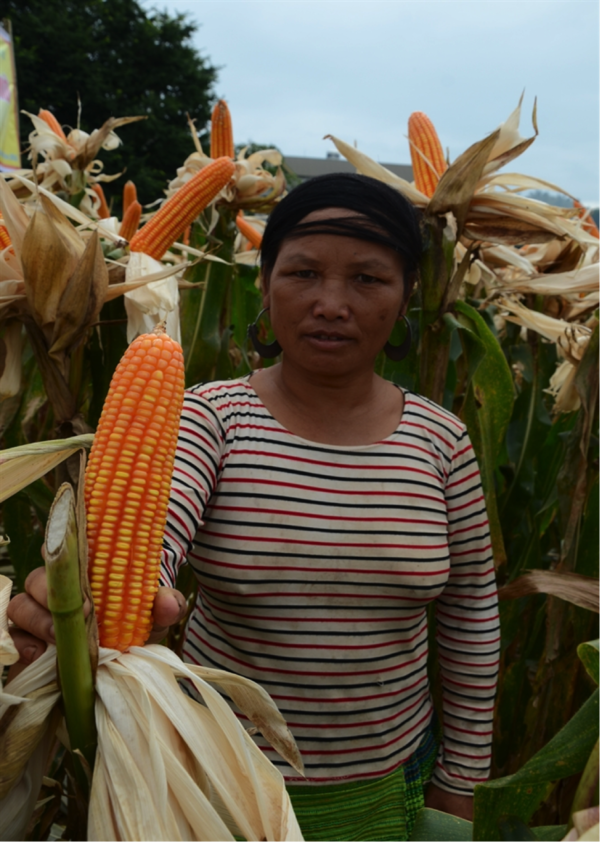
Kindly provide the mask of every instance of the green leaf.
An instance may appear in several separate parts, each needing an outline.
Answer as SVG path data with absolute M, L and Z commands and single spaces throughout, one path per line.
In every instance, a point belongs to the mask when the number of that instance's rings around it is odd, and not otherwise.
M 534 834 L 536 839 L 546 842 L 560 842 L 567 833 L 568 825 L 564 824 L 565 825 L 560 825 L 542 826 L 531 828 Z
M 401 362 L 394 362 L 382 354 L 381 358 L 382 368 L 382 376 L 386 379 L 412 391 L 418 391 L 419 351 L 419 327 L 420 311 L 415 307 L 411 307 L 406 315 L 411 329 L 411 347 L 406 357 Z M 391 344 L 399 344 L 406 335 L 397 321 L 389 338 Z M 381 363 L 379 357 L 376 364 Z
M 240 348 L 246 346 L 247 326 L 254 321 L 261 309 L 262 296 L 260 291 L 255 284 L 257 269 L 237 264 L 232 286 L 231 307 L 231 320 L 233 327 L 233 337 L 236 343 Z
M 222 210 L 213 236 L 219 240 L 219 249 L 214 254 L 229 263 L 209 262 L 192 267 L 188 279 L 194 283 L 204 281 L 202 288 L 182 290 L 180 307 L 182 342 L 185 361 L 186 387 L 215 379 L 217 367 L 222 371 L 225 366 L 222 356 L 223 333 L 230 323 L 230 318 L 228 313 L 234 266 L 230 264 L 235 233 L 230 213 Z
M 522 822 L 527 823 L 537 808 L 551 792 L 556 781 L 582 771 L 598 738 L 598 689 L 572 718 L 547 745 L 536 754 L 520 769 L 512 775 L 476 786 L 474 796 L 473 840 L 498 840 L 498 821 L 505 815 L 516 815 Z
M 229 346 L 232 333 L 231 328 L 227 328 L 222 332 L 221 339 L 221 345 L 215 365 L 214 375 L 214 379 L 219 380 L 225 380 L 232 379 L 234 375 L 231 357 L 229 353 Z
M 582 643 L 577 647 L 577 653 L 585 668 L 588 673 L 597 685 L 599 684 L 599 669 L 600 647 L 600 640 L 596 640 Z
M 420 280 L 417 295 L 420 301 L 419 322 L 419 356 L 418 360 L 419 374 L 418 392 L 442 406 L 443 402 L 450 350 L 452 332 L 440 318 L 441 309 L 447 292 L 453 265 L 455 238 L 446 236 L 444 219 L 429 216 L 425 219 L 423 228 L 424 248 L 419 268 Z
M 597 413 L 598 393 L 598 372 L 599 332 L 596 326 L 577 369 L 574 382 L 581 401 L 581 407 L 577 415 L 577 421 L 568 439 L 566 457 L 557 479 L 561 528 L 561 552 L 563 569 L 570 570 L 574 569 L 576 558 L 572 557 L 577 547 L 577 539 L 581 526 L 581 520 L 587 496 L 588 476 L 588 450 L 592 431 L 597 429 L 594 419 Z
M 88 359 L 91 373 L 90 384 L 92 392 L 86 421 L 94 430 L 99 420 L 113 374 L 128 346 L 126 330 L 127 315 L 125 310 L 123 295 L 115 299 L 105 303 L 100 313 L 100 324 L 92 333 L 90 339 L 85 347 L 85 353 Z
M 600 753 L 599 746 L 599 742 L 597 741 L 589 757 L 578 784 L 571 808 L 571 815 L 598 805 L 599 797 L 599 759 Z
M 600 543 L 600 516 L 599 488 L 598 477 L 588 491 L 588 497 L 578 542 L 578 551 L 576 567 L 576 572 L 585 575 L 599 577 L 599 558 L 598 547 Z
M 496 497 L 495 470 L 498 465 L 514 404 L 514 396 L 512 376 L 501 346 L 481 315 L 465 302 L 457 301 L 455 307 L 458 314 L 457 319 L 463 329 L 460 333 L 468 368 L 472 373 L 463 410 L 464 419 L 478 459 L 486 502 L 495 562 L 497 567 L 506 562 L 506 556 Z
M 448 312 L 444 314 L 443 320 L 451 330 L 459 330 L 463 332 L 459 334 L 461 343 L 466 358 L 469 382 L 472 379 L 479 365 L 485 356 L 486 352 L 486 348 L 473 329 L 455 318 L 453 314 Z
M 468 821 L 449 814 L 428 808 L 423 808 L 417 814 L 412 833 L 410 837 L 410 842 L 416 842 L 423 840 L 446 842 L 472 842 L 472 823 Z
M 32 510 L 31 502 L 25 492 L 21 492 L 4 501 L 3 508 L 4 527 L 11 541 L 6 548 L 15 573 L 15 580 L 18 592 L 24 592 L 25 579 L 33 570 L 43 565 L 41 551 L 44 539 L 43 531 Z
M 471 383 L 474 389 L 474 395 L 478 405 L 478 413 L 482 435 L 485 440 L 485 447 L 489 448 L 494 467 L 496 467 L 511 416 L 514 400 L 513 379 L 508 363 L 498 341 L 479 312 L 463 301 L 457 301 L 455 306 L 458 313 L 458 322 L 468 330 L 461 333 L 461 340 L 469 331 L 472 335 L 463 345 L 469 368 L 473 365 L 474 371 Z M 476 366 L 469 360 L 475 353 L 479 359 Z
M 537 837 L 518 816 L 509 815 L 501 817 L 498 823 L 500 840 L 508 842 L 529 842 L 529 840 L 536 840 Z

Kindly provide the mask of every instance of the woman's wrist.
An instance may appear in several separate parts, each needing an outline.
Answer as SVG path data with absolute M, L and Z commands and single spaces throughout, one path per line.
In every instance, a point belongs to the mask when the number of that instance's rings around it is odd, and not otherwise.
M 473 821 L 473 795 L 452 793 L 442 789 L 431 782 L 427 788 L 425 795 L 425 806 L 429 808 L 434 809 L 451 814 L 469 821 Z

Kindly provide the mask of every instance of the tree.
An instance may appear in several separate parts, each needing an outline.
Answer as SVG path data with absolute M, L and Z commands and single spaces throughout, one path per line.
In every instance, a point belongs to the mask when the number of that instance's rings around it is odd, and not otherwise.
M 119 204 L 122 183 L 129 178 L 135 181 L 141 201 L 146 203 L 162 196 L 166 184 L 193 149 L 186 118 L 188 111 L 202 134 L 209 118 L 216 70 L 190 43 L 197 26 L 184 16 L 155 11 L 147 13 L 136 0 L 0 0 L 0 17 L 12 20 L 20 108 L 37 114 L 39 108 L 49 108 L 63 125 L 77 126 L 78 96 L 81 102 L 81 129 L 91 131 L 112 116 L 147 115 L 147 120 L 129 125 L 119 131 L 124 144 L 116 151 L 100 154 L 110 174 L 126 169 L 126 175 L 107 187 L 107 195 Z M 32 128 L 30 120 L 22 114 L 21 138 L 25 143 Z

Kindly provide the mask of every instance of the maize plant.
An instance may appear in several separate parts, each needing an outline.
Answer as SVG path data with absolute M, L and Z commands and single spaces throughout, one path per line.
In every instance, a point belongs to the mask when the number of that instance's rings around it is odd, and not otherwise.
M 93 218 L 109 218 L 110 212 L 100 183 L 114 181 L 120 174 L 108 175 L 103 172 L 103 163 L 95 157 L 101 149 L 112 150 L 118 147 L 121 141 L 114 129 L 145 118 L 139 117 L 109 118 L 102 127 L 89 134 L 78 128 L 72 129 L 67 135 L 52 113 L 42 108 L 37 115 L 29 114 L 35 129 L 29 136 L 30 149 L 29 157 L 32 162 L 32 170 L 21 170 L 20 176 L 30 179 L 35 175 L 35 180 L 42 188 L 63 193 L 72 202 Z M 27 191 L 23 191 L 17 180 L 11 185 L 21 197 L 27 198 Z
M 576 646 L 594 635 L 598 580 L 598 269 L 598 235 L 573 196 L 573 209 L 553 207 L 522 195 L 524 191 L 541 188 L 564 192 L 558 187 L 528 176 L 497 171 L 528 148 L 537 136 L 536 109 L 533 113 L 534 135 L 524 140 L 518 133 L 521 103 L 504 124 L 447 165 L 432 123 L 419 112 L 409 119 L 409 139 L 416 182 L 408 184 L 344 141 L 331 137 L 338 150 L 361 172 L 391 184 L 422 210 L 426 249 L 409 317 L 418 344 L 407 360 L 397 366 L 382 358 L 381 371 L 385 376 L 434 399 L 465 419 L 479 460 L 490 523 L 501 601 L 502 655 L 493 752 L 495 775 L 513 773 L 553 737 L 590 694 L 591 685 L 575 654 Z M 537 824 L 558 823 L 569 816 L 577 783 L 572 779 L 559 784 L 535 817 Z M 488 829 L 482 839 L 498 838 L 499 828 Z

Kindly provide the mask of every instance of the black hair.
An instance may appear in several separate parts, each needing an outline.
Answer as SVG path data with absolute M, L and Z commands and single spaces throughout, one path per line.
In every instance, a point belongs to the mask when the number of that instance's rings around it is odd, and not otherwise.
M 273 269 L 282 243 L 286 239 L 321 233 L 358 238 L 388 246 L 401 255 L 404 263 L 406 286 L 409 292 L 416 277 L 419 260 L 423 249 L 418 212 L 403 195 L 385 183 L 367 176 L 348 173 L 338 173 L 315 177 L 297 186 L 275 207 L 268 220 L 261 245 L 261 263 L 263 275 L 268 279 Z M 309 214 L 320 209 L 340 207 L 353 210 L 362 216 L 327 219 L 304 223 L 300 222 Z

